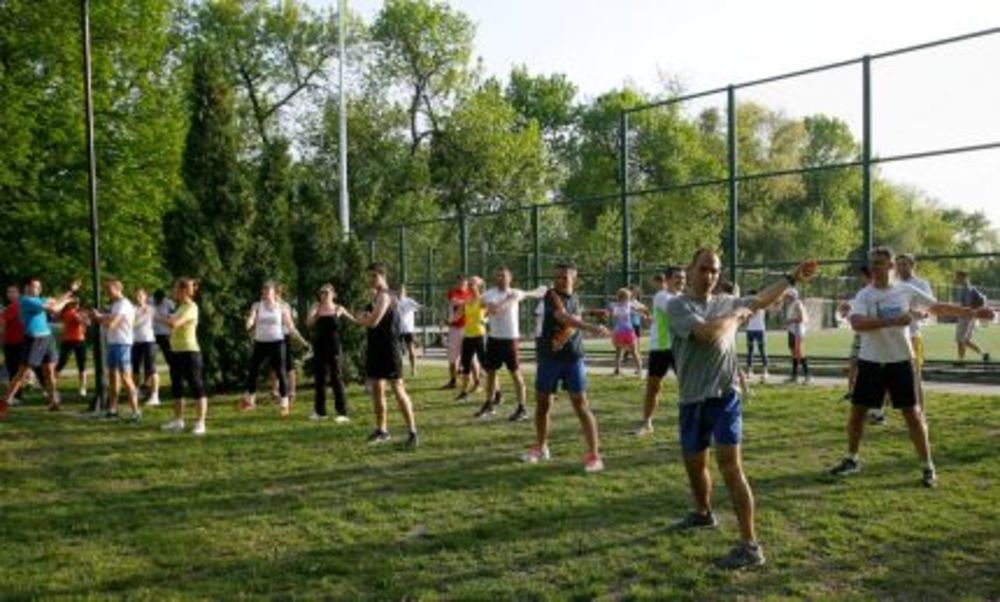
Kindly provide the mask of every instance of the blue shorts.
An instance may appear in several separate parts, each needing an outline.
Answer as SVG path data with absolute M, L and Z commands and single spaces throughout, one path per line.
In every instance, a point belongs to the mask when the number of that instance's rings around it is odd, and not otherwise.
M 700 402 L 681 405 L 679 418 L 680 436 L 682 451 L 687 455 L 697 454 L 709 448 L 711 444 L 731 446 L 740 444 L 742 433 L 742 414 L 741 401 L 736 391 L 732 391 L 722 398 L 711 398 Z
M 132 372 L 131 361 L 131 345 L 119 344 L 109 344 L 107 351 L 107 369 L 115 371 L 128 372 Z
M 558 384 L 562 381 L 564 389 L 571 394 L 586 392 L 586 368 L 584 360 L 580 359 L 567 361 L 561 360 L 542 359 L 538 363 L 535 385 L 536 391 L 550 394 L 557 392 Z

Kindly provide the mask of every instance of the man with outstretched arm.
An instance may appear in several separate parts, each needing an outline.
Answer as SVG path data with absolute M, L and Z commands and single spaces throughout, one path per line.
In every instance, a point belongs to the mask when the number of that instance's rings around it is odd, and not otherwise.
M 763 550 L 756 538 L 754 522 L 754 499 L 743 470 L 741 457 L 742 413 L 737 381 L 738 365 L 735 333 L 741 321 L 759 309 L 769 306 L 795 284 L 809 279 L 817 272 L 817 263 L 807 260 L 781 280 L 761 290 L 757 296 L 741 298 L 726 294 L 713 294 L 719 279 L 721 264 L 718 254 L 708 247 L 696 251 L 688 270 L 688 291 L 670 300 L 668 311 L 680 396 L 679 418 L 680 438 L 684 462 L 693 494 L 694 510 L 676 526 L 682 528 L 715 527 L 717 522 L 711 508 L 712 483 L 709 468 L 709 449 L 714 442 L 719 466 L 732 499 L 741 534 L 741 542 L 718 563 L 725 568 L 740 568 L 763 565 L 765 561 Z
M 894 408 L 900 410 L 922 466 L 922 484 L 927 487 L 936 487 L 937 473 L 932 460 L 928 432 L 918 395 L 912 341 L 908 328 L 917 315 L 931 314 L 969 320 L 994 318 L 994 311 L 987 307 L 973 308 L 939 302 L 924 290 L 902 281 L 892 282 L 893 252 L 885 247 L 876 247 L 869 252 L 868 260 L 873 281 L 858 293 L 851 305 L 850 316 L 851 327 L 862 336 L 858 364 L 857 380 L 852 393 L 852 405 L 847 427 L 848 439 L 848 455 L 830 471 L 836 477 L 860 472 L 858 454 L 868 410 L 880 408 L 887 392 Z

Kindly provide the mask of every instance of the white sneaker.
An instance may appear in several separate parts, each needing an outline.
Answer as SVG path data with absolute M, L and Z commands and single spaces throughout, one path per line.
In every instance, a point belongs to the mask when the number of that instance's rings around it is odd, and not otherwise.
M 173 432 L 182 432 L 185 427 L 185 423 L 183 419 L 175 419 L 168 422 L 161 427 L 162 431 Z
M 760 384 L 767 384 L 768 378 L 769 380 L 769 375 L 767 370 L 765 370 L 761 373 L 760 380 Z
M 646 437 L 653 434 L 654 428 L 651 423 L 643 423 L 635 432 L 635 436 L 639 438 Z
M 194 436 L 202 436 L 206 434 L 206 426 L 205 422 L 199 421 L 195 425 L 191 432 Z
M 534 446 L 521 456 L 522 462 L 530 464 L 536 464 L 542 461 L 549 461 L 551 457 L 548 447 L 544 446 L 540 448 Z
M 161 402 L 158 395 L 153 395 L 145 402 L 145 406 L 149 407 L 153 407 L 160 406 Z
M 311 421 L 324 421 L 328 419 L 328 415 L 320 415 L 314 411 L 309 415 L 308 419 Z
M 802 380 L 801 384 L 806 386 L 815 384 L 814 383 L 814 379 L 810 376 L 809 376 Z
M 350 418 L 348 416 L 344 415 L 337 415 L 334 419 L 335 423 L 340 424 L 346 424 L 351 422 Z
M 87 396 L 87 390 L 81 388 L 79 391 L 79 397 L 82 398 L 86 398 Z

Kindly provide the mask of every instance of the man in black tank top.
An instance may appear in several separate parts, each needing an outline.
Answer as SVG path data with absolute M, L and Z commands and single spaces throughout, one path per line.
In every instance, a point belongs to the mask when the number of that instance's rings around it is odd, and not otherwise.
M 386 382 L 390 385 L 409 432 L 406 446 L 417 447 L 418 441 L 412 404 L 404 386 L 396 300 L 388 291 L 385 264 L 373 263 L 367 269 L 371 286 L 375 293 L 372 302 L 356 318 L 357 323 L 367 328 L 367 346 L 365 368 L 373 399 L 376 423 L 376 428 L 368 438 L 369 443 L 378 444 L 389 440 L 385 394 Z

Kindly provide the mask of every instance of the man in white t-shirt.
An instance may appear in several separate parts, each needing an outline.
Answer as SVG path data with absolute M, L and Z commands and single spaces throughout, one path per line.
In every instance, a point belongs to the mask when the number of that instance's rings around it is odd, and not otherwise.
M 931 455 L 928 432 L 917 397 L 914 367 L 914 355 L 908 327 L 914 319 L 914 310 L 940 316 L 973 319 L 992 319 L 994 314 L 990 308 L 974 309 L 953 304 L 938 303 L 933 296 L 907 283 L 889 281 L 893 265 L 893 253 L 886 247 L 876 247 L 868 254 L 873 283 L 862 289 L 851 303 L 850 318 L 852 328 L 861 334 L 857 379 L 852 395 L 852 406 L 848 424 L 848 455 L 830 471 L 835 477 L 859 472 L 858 452 L 869 409 L 881 407 L 887 392 L 894 407 L 901 411 L 918 455 L 923 465 L 922 483 L 928 487 L 936 487 L 937 479 Z
M 122 383 L 124 383 L 131 411 L 130 420 L 137 423 L 142 417 L 139 409 L 137 389 L 132 376 L 131 353 L 134 337 L 135 307 L 123 293 L 123 287 L 120 280 L 112 279 L 106 283 L 107 292 L 111 303 L 108 313 L 93 311 L 93 319 L 103 326 L 108 345 L 107 352 L 107 368 L 109 377 L 110 393 L 108 418 L 118 418 L 118 399 Z
M 411 376 L 416 376 L 415 365 L 415 341 L 414 337 L 415 329 L 415 313 L 423 307 L 419 303 L 407 295 L 407 290 L 405 285 L 401 285 L 399 289 L 399 297 L 397 302 L 397 306 L 400 331 L 400 340 L 403 344 L 408 357 L 411 370 Z
M 542 299 L 548 287 L 542 286 L 530 291 L 512 288 L 512 275 L 509 268 L 502 266 L 496 270 L 495 287 L 484 292 L 483 301 L 489 321 L 489 329 L 484 366 L 487 373 L 486 400 L 475 416 L 481 418 L 494 414 L 496 406 L 500 404 L 500 395 L 497 379 L 497 372 L 501 366 L 506 366 L 513 379 L 517 403 L 514 413 L 508 418 L 512 421 L 524 420 L 527 416 L 525 407 L 526 389 L 519 363 L 519 348 L 520 330 L 519 303 L 525 299 Z
M 670 266 L 666 271 L 655 276 L 654 281 L 659 290 L 653 297 L 649 319 L 650 325 L 650 346 L 642 422 L 635 434 L 640 437 L 653 433 L 652 417 L 657 407 L 663 379 L 670 369 L 677 370 L 671 344 L 670 323 L 667 308 L 670 300 L 683 291 L 686 281 L 686 274 L 684 269 L 678 266 Z

